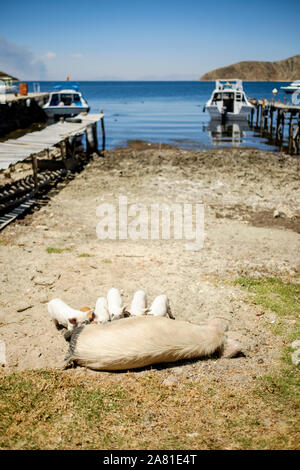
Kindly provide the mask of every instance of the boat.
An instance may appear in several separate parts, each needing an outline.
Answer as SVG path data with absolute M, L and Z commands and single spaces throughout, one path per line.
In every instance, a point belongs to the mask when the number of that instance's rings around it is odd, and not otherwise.
M 2 94 L 15 93 L 17 92 L 17 88 L 15 84 L 13 83 L 17 81 L 12 78 L 12 77 L 5 76 L 1 76 L 0 79 L 0 93 Z
M 300 91 L 300 80 L 299 80 L 292 82 L 290 85 L 281 87 L 280 88 L 286 92 L 286 93 L 291 94 L 295 92 L 296 91 Z
M 83 112 L 89 112 L 90 108 L 86 100 L 82 94 L 79 90 L 78 85 L 68 85 L 68 88 L 64 88 L 60 85 L 55 87 L 55 91 L 50 92 L 48 102 L 42 107 L 48 117 L 54 117 L 52 118 L 61 117 L 72 117 L 77 115 Z
M 223 123 L 230 119 L 235 120 L 246 119 L 251 111 L 254 107 L 249 101 L 243 89 L 242 80 L 236 79 L 225 79 L 223 80 L 216 80 L 216 86 L 210 98 L 205 105 L 204 112 L 206 108 L 212 119 L 221 120 Z

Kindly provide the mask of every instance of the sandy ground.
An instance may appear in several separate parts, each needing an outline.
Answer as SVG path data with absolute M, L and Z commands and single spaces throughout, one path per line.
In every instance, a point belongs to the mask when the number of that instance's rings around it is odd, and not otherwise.
M 246 293 L 230 282 L 241 276 L 275 276 L 292 279 L 300 272 L 300 214 L 299 159 L 250 149 L 229 149 L 190 151 L 173 148 L 155 148 L 145 145 L 107 152 L 105 158 L 95 157 L 77 177 L 70 182 L 60 184 L 59 189 L 52 192 L 49 203 L 39 210 L 12 224 L 0 234 L 0 340 L 5 341 L 7 353 L 6 373 L 26 369 L 61 367 L 68 345 L 49 319 L 46 302 L 55 297 L 60 297 L 74 307 L 94 306 L 96 299 L 114 285 L 122 291 L 125 305 L 129 305 L 135 289 L 145 289 L 150 303 L 157 294 L 166 293 L 170 300 L 172 310 L 176 317 L 197 323 L 217 315 L 225 316 L 231 321 L 229 335 L 242 343 L 244 356 L 231 359 L 211 359 L 176 365 L 163 369 L 158 368 L 157 373 L 165 374 L 170 382 L 179 380 L 180 375 L 197 380 L 208 374 L 216 380 L 224 380 L 244 386 L 277 364 L 281 345 L 281 339 L 272 335 L 266 324 L 276 321 L 276 315 L 248 302 Z M 187 240 L 98 240 L 96 233 L 98 218 L 95 209 L 103 202 L 117 204 L 119 195 L 127 196 L 128 204 L 139 203 L 149 206 L 154 203 L 203 203 L 205 210 L 205 238 L 203 250 L 187 251 L 184 246 Z M 78 368 L 65 373 L 98 373 Z M 63 248 L 61 253 L 48 253 L 47 248 Z M 115 374 L 119 381 L 122 374 Z

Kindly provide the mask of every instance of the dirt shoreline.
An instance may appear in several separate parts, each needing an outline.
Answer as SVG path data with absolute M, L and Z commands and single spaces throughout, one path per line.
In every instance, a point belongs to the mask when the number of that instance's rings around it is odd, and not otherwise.
M 82 172 L 71 181 L 59 184 L 59 189 L 52 192 L 49 203 L 39 210 L 12 224 L 0 234 L 0 339 L 6 343 L 7 365 L 3 372 L 11 373 L 17 370 L 60 367 L 68 347 L 61 334 L 49 320 L 46 304 L 51 298 L 60 297 L 74 307 L 93 306 L 97 298 L 114 285 L 122 291 L 125 305 L 130 303 L 134 291 L 141 288 L 146 290 L 150 302 L 159 293 L 167 293 L 176 318 L 199 322 L 220 314 L 231 320 L 229 336 L 242 342 L 245 356 L 234 359 L 211 359 L 156 369 L 157 373 L 176 377 L 180 375 L 198 381 L 203 375 L 244 387 L 277 364 L 282 344 L 280 338 L 272 335 L 267 325 L 275 320 L 274 314 L 248 302 L 246 294 L 230 281 L 241 276 L 272 276 L 292 280 L 300 274 L 300 215 L 299 158 L 251 149 L 212 149 L 198 151 L 148 145 L 107 151 L 104 158 L 95 156 Z M 119 195 L 127 196 L 128 204 L 139 203 L 149 206 L 154 203 L 203 203 L 205 211 L 205 239 L 203 249 L 197 252 L 184 250 L 185 240 L 99 240 L 96 234 L 97 218 L 96 209 L 103 202 L 117 204 Z M 96 374 L 79 368 L 65 372 L 71 374 Z M 123 374 L 115 374 L 117 381 Z

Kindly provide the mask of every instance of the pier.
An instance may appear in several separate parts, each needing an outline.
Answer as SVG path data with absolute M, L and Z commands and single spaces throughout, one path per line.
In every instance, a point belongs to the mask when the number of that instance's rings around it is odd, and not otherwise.
M 38 93 L 27 93 L 26 95 L 4 94 L 0 94 L 0 137 L 3 137 L 9 133 L 21 129 L 25 129 L 31 126 L 32 124 L 40 122 L 46 122 L 47 117 L 42 108 L 42 107 L 48 99 L 49 93 L 36 92 Z
M 99 114 L 81 114 L 76 118 L 63 120 L 48 126 L 42 130 L 26 134 L 18 139 L 9 139 L 4 142 L 0 142 L 0 163 L 3 170 L 19 162 L 28 161 L 32 164 L 32 174 L 23 179 L 6 185 L 0 188 L 0 230 L 29 208 L 35 204 L 37 195 L 64 177 L 80 168 L 94 151 L 98 153 L 105 151 L 104 113 L 100 112 Z M 82 149 L 81 138 L 85 137 L 86 144 L 85 159 L 78 158 L 77 154 Z M 101 120 L 102 146 L 99 152 L 97 132 L 97 124 Z M 51 153 L 55 153 L 55 157 L 50 159 Z
M 299 155 L 300 125 L 300 106 L 289 104 L 271 101 L 264 99 L 258 99 L 250 98 L 249 100 L 254 107 L 249 118 L 249 124 L 251 129 L 258 131 L 260 135 L 265 137 L 272 141 L 281 151 L 284 147 L 286 141 L 286 150 L 291 155 Z

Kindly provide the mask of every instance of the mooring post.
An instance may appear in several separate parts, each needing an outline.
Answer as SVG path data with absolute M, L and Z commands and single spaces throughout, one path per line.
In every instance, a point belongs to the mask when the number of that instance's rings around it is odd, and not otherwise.
M 100 113 L 102 114 L 101 121 L 102 138 L 102 150 L 104 153 L 105 149 L 105 135 L 104 120 L 103 111 L 101 108 Z

